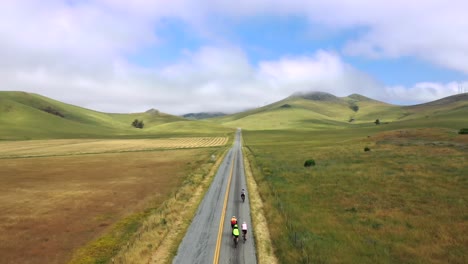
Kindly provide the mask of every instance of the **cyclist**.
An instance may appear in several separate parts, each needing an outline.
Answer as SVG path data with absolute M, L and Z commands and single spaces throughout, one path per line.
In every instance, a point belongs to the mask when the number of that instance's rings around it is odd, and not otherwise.
M 241 198 L 244 203 L 245 200 L 245 189 L 242 189 L 241 194 Z
M 235 216 L 232 216 L 231 221 L 231 228 L 234 228 L 235 225 L 237 225 L 237 220 Z
M 244 221 L 241 226 L 243 238 L 245 242 L 246 238 L 247 240 L 246 236 L 247 232 L 247 225 L 245 221 Z
M 235 246 L 237 246 L 239 234 L 240 234 L 238 227 L 238 226 L 236 223 L 233 227 L 232 233 L 234 242 L 235 244 Z

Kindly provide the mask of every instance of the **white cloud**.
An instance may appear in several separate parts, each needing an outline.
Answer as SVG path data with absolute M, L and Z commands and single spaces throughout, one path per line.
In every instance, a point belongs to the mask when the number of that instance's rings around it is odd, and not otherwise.
M 0 4 L 7 21 L 18 23 L 1 23 L 5 25 L 13 25 L 27 21 L 43 21 L 34 27 L 26 27 L 23 39 L 32 39 L 29 34 L 45 36 L 41 31 L 45 28 L 49 29 L 45 38 L 39 39 L 43 42 L 50 38 L 52 42 L 59 38 L 68 37 L 68 44 L 87 46 L 97 48 L 98 52 L 117 49 L 127 49 L 141 42 L 154 41 L 151 25 L 163 18 L 171 17 L 184 20 L 200 33 L 210 35 L 214 38 L 223 38 L 216 34 L 217 25 L 219 17 L 240 19 L 256 15 L 303 16 L 313 23 L 328 27 L 330 30 L 351 29 L 361 28 L 360 33 L 346 43 L 343 49 L 347 54 L 380 58 L 395 58 L 407 56 L 413 56 L 435 64 L 468 74 L 468 33 L 468 19 L 465 19 L 468 8 L 468 0 L 415 0 L 411 1 L 403 0 L 384 1 L 366 0 L 347 1 L 335 0 L 310 1 L 306 0 L 273 1 L 269 0 L 193 0 L 155 1 L 97 0 L 95 1 L 77 1 L 73 8 L 58 1 L 37 2 L 33 1 L 15 1 Z M 62 46 L 67 40 L 57 42 Z
M 280 89 L 289 89 L 290 93 L 297 91 L 325 91 L 340 96 L 345 96 L 360 90 L 366 94 L 372 96 L 377 94 L 377 90 L 380 86 L 375 80 L 342 61 L 339 55 L 335 53 L 321 50 L 310 56 L 292 57 L 286 57 L 276 61 L 268 61 L 259 63 L 259 78 L 263 80 L 273 87 L 277 87 Z
M 159 69 L 155 69 L 144 78 L 147 94 L 146 98 L 165 111 L 181 114 L 187 112 L 210 111 L 225 111 L 232 112 L 260 106 L 266 103 L 271 103 L 282 99 L 298 91 L 325 91 L 344 96 L 355 92 L 357 87 L 369 95 L 377 94 L 377 84 L 370 77 L 346 64 L 342 61 L 338 54 L 324 51 L 319 51 L 309 56 L 293 57 L 287 57 L 272 61 L 264 61 L 255 66 L 248 62 L 246 54 L 236 47 L 204 47 L 197 51 L 187 53 L 183 60 L 175 64 Z M 183 104 L 173 102 L 184 102 Z
M 241 0 L 237 1 L 221 0 L 203 1 L 205 3 L 203 11 L 208 14 L 213 13 L 220 13 L 227 16 L 240 17 L 253 16 L 259 14 L 270 14 L 283 16 L 294 15 L 304 16 L 313 23 L 324 26 L 331 30 L 348 30 L 359 29 L 359 34 L 348 40 L 342 49 L 346 54 L 376 58 L 396 58 L 412 56 L 440 66 L 468 74 L 468 33 L 468 22 L 466 11 L 468 7 L 468 1 L 462 0 L 414 0 L 410 1 L 404 0 L 383 1 L 367 0 L 346 1 L 338 0 L 311 1 L 305 0 L 276 1 L 258 0 Z
M 371 78 L 344 63 L 338 54 L 324 51 L 320 51 L 309 56 L 287 57 L 274 61 L 264 61 L 256 65 L 250 64 L 245 53 L 235 47 L 203 47 L 200 49 L 186 54 L 181 61 L 161 68 L 148 69 L 125 63 L 114 63 L 111 70 L 115 74 L 109 74 L 106 78 L 98 79 L 85 75 L 65 75 L 55 69 L 42 68 L 34 71 L 12 71 L 4 76 L 3 83 L 21 90 L 35 92 L 70 103 L 102 111 L 121 112 L 143 111 L 153 107 L 169 113 L 178 114 L 203 111 L 227 111 L 232 112 L 254 107 L 280 100 L 298 91 L 325 91 L 339 95 L 347 95 L 355 91 L 355 87 L 364 88 L 367 95 L 376 93 L 374 82 Z
M 406 97 L 421 102 L 453 94 L 453 84 L 421 83 L 409 88 L 398 86 L 385 88 L 371 77 L 344 62 L 338 53 L 322 50 L 307 55 L 287 56 L 252 64 L 241 48 L 216 40 L 217 45 L 208 44 L 196 51 L 189 50 L 177 61 L 160 68 L 145 68 L 131 64 L 125 59 L 128 55 L 148 45 L 158 43 L 155 27 L 164 18 L 181 19 L 206 36 L 216 35 L 216 28 L 211 17 L 223 16 L 240 19 L 258 14 L 285 15 L 300 15 L 333 30 L 363 28 L 362 34 L 349 41 L 343 49 L 349 54 L 378 58 L 385 57 L 415 56 L 445 67 L 468 73 L 468 34 L 468 20 L 464 19 L 468 6 L 466 1 L 452 1 L 449 5 L 444 1 L 427 0 L 378 2 L 374 1 L 308 1 L 302 0 L 280 1 L 255 0 L 223 1 L 206 0 L 202 1 L 180 0 L 171 1 L 115 0 L 77 1 L 32 1 L 19 0 L 15 1 L 0 1 L 0 90 L 20 90 L 33 92 L 96 110 L 112 112 L 127 112 L 142 111 L 154 107 L 166 112 L 178 114 L 200 111 L 235 111 L 279 100 L 297 91 L 324 91 L 343 96 L 356 93 L 388 101 L 405 101 Z M 379 97 L 385 89 L 386 98 Z
M 397 103 L 412 104 L 422 103 L 436 100 L 447 96 L 454 95 L 458 93 L 458 88 L 460 84 L 464 87 L 468 86 L 468 82 L 462 83 L 451 82 L 449 83 L 444 83 L 422 82 L 423 83 L 418 83 L 411 87 L 397 86 L 386 87 L 386 94 L 392 101 Z

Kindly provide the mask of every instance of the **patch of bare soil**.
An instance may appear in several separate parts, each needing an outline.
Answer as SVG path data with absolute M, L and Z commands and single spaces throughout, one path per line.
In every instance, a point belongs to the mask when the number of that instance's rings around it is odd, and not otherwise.
M 427 146 L 450 147 L 467 150 L 468 137 L 459 134 L 455 131 L 447 129 L 435 128 L 421 128 L 417 129 L 406 129 L 382 132 L 369 138 L 377 144 L 392 144 L 402 146 Z

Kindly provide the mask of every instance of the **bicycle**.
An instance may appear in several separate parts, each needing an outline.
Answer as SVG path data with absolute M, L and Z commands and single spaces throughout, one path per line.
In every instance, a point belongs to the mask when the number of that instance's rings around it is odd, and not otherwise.
M 245 201 L 245 195 L 243 192 L 241 195 L 242 202 L 244 203 Z
M 247 238 L 246 239 L 246 234 L 247 232 L 243 230 L 242 232 L 243 242 L 244 244 L 246 242 Z
M 237 236 L 233 236 L 234 246 L 236 248 L 237 248 L 239 237 Z

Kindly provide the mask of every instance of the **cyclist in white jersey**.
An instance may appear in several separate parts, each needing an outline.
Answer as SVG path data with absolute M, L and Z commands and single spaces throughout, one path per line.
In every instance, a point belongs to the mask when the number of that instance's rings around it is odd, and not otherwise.
M 241 226 L 243 236 L 244 242 L 246 239 L 247 229 L 247 225 L 245 221 L 244 221 Z

